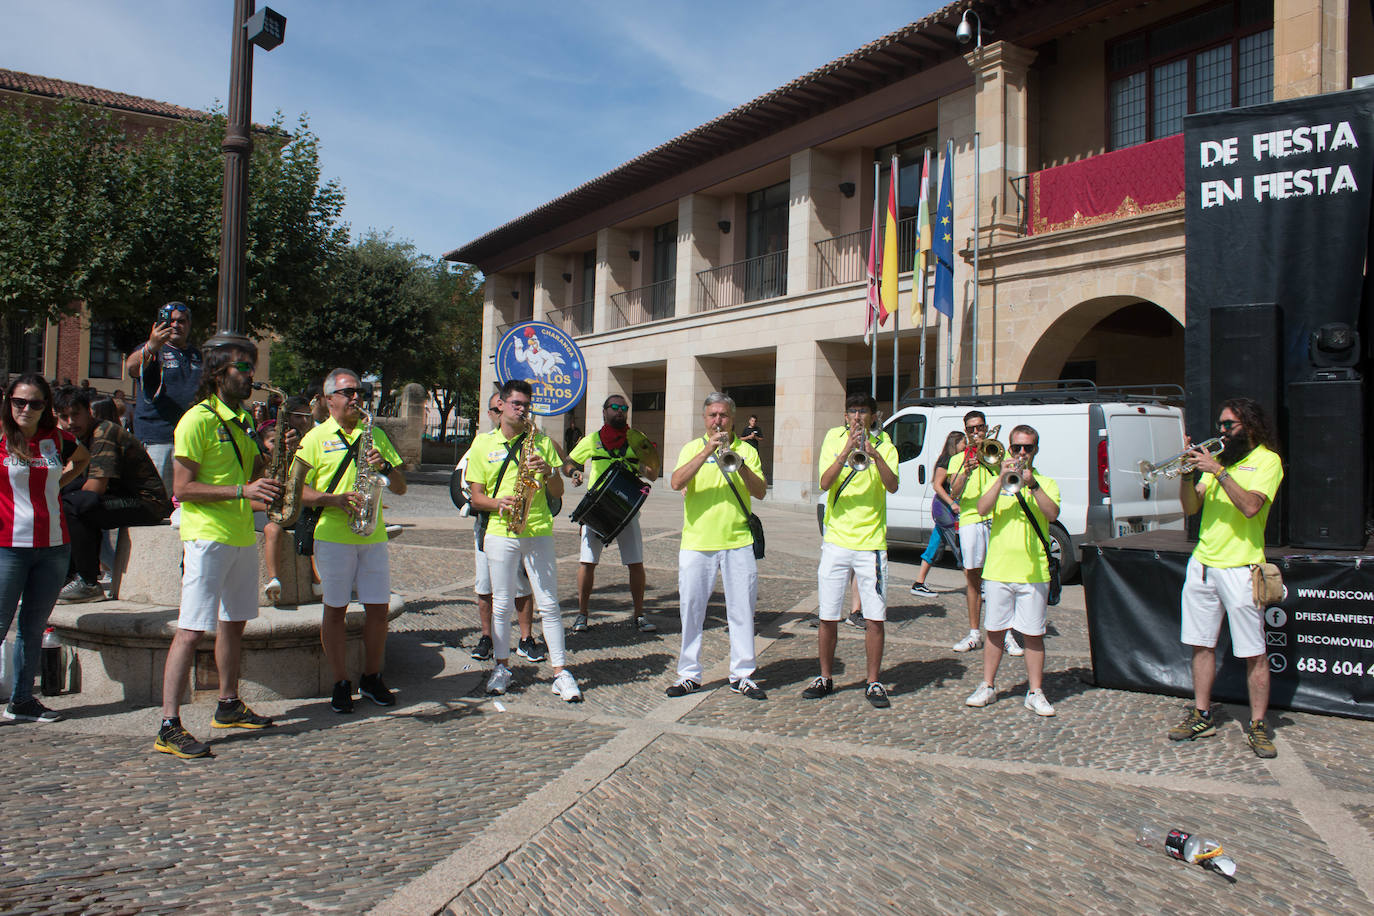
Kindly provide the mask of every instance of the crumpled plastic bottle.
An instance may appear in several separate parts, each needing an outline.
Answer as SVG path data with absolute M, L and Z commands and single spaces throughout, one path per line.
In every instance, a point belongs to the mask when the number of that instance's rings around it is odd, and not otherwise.
M 1229 877 L 1234 875 L 1237 869 L 1236 863 L 1226 854 L 1219 842 L 1178 829 L 1166 830 L 1151 824 L 1143 824 L 1137 832 L 1136 843 L 1145 848 L 1162 850 L 1172 858 L 1199 865 L 1210 870 L 1216 870 Z

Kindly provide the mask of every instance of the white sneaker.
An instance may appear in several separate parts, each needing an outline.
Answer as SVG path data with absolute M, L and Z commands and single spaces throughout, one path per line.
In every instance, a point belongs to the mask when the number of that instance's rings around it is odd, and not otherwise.
M 1050 717 L 1055 715 L 1055 709 L 1047 700 L 1044 695 L 1042 690 L 1028 691 L 1024 703 L 1025 708 L 1032 710 L 1039 716 Z
M 1008 630 L 1005 635 L 1004 644 L 1005 651 L 1011 656 L 1016 657 L 1024 656 L 1024 649 L 1016 640 L 1011 630 Z
M 967 636 L 952 647 L 952 650 L 959 653 L 968 652 L 979 648 L 982 643 L 981 634 L 977 631 L 970 631 Z
M 511 669 L 503 664 L 497 662 L 486 686 L 486 694 L 491 695 L 497 695 L 504 694 L 507 690 L 513 677 Z
M 578 614 L 575 618 L 572 628 L 572 632 L 577 633 L 585 632 L 589 629 L 588 619 L 588 615 L 584 614 Z
M 564 701 L 572 703 L 582 701 L 583 697 L 575 677 L 569 670 L 565 669 L 557 675 L 552 684 L 552 692 L 561 697 Z
M 282 586 L 279 579 L 275 577 L 268 581 L 264 587 L 264 597 L 268 605 L 275 605 L 280 598 Z
M 984 707 L 989 705 L 995 701 L 996 697 L 996 691 L 994 687 L 986 683 L 980 683 L 979 687 L 966 699 L 965 704 L 970 707 Z

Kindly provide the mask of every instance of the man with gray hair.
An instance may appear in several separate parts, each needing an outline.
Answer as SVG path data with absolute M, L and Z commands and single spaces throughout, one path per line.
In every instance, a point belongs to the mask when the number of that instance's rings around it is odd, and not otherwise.
M 304 505 L 321 509 L 315 529 L 315 560 L 323 588 L 322 645 L 334 679 L 331 705 L 336 713 L 353 712 L 352 682 L 347 678 L 345 615 L 351 597 L 355 592 L 365 611 L 363 635 L 364 657 L 358 691 L 380 707 L 391 707 L 396 701 L 381 676 L 387 634 L 390 591 L 388 541 L 380 503 L 374 508 L 378 518 L 370 534 L 355 533 L 351 524 L 364 508 L 362 497 L 355 490 L 358 468 L 364 464 L 381 477 L 386 488 L 400 496 L 407 488 L 400 455 L 380 427 L 371 428 L 371 444 L 361 443 L 365 391 L 356 372 L 341 368 L 329 372 L 322 391 L 331 417 L 305 434 L 296 459 L 308 466 L 302 500 Z
M 670 483 L 675 491 L 684 491 L 684 524 L 679 556 L 679 585 L 682 638 L 677 681 L 665 691 L 669 697 L 684 696 L 701 688 L 702 668 L 699 658 L 707 604 L 718 572 L 723 582 L 731 647 L 729 680 L 732 690 L 751 699 L 764 700 L 767 694 L 751 679 L 755 669 L 753 618 L 757 594 L 757 566 L 749 520 L 751 499 L 764 499 L 767 486 L 757 451 L 733 433 L 735 402 L 723 393 L 713 392 L 703 402 L 705 435 L 682 446 Z

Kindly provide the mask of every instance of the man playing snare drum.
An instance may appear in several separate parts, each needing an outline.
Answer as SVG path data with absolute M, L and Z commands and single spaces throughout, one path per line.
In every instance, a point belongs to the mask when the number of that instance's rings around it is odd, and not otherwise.
M 622 395 L 610 395 L 603 404 L 603 425 L 600 430 L 583 436 L 572 449 L 563 466 L 563 471 L 579 485 L 583 482 L 584 469 L 589 491 L 612 465 L 617 463 L 651 483 L 659 477 L 661 460 L 646 436 L 630 427 L 628 421 L 629 403 Z M 621 558 L 628 569 L 633 608 L 631 627 L 642 633 L 654 633 L 658 628 L 644 617 L 645 578 L 641 528 L 637 512 L 615 538 Z M 603 546 L 602 539 L 584 523 L 581 528 L 581 545 L 578 589 L 579 611 L 572 628 L 574 633 L 588 630 L 590 596 L 594 585 L 595 571 Z

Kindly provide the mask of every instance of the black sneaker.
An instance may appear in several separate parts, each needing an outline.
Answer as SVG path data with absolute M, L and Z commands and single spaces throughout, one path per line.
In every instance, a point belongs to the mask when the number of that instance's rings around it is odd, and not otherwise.
M 212 718 L 212 727 L 217 728 L 237 728 L 258 729 L 273 726 L 272 718 L 256 714 L 240 699 L 236 699 L 231 706 L 227 707 L 221 702 Z
M 494 644 L 491 636 L 483 635 L 478 641 L 475 648 L 471 654 L 472 659 L 480 661 L 490 660 L 493 656 Z
M 754 700 L 766 700 L 766 694 L 763 689 L 750 679 L 746 677 L 731 682 L 730 688 L 733 692 Z
M 822 698 L 830 694 L 834 691 L 833 679 L 817 676 L 808 687 L 803 690 L 802 695 L 803 699 L 815 699 Z
M 851 627 L 861 630 L 866 630 L 867 625 L 862 615 L 862 611 L 853 611 L 845 619 L 845 624 Z
M 887 708 L 891 705 L 885 688 L 880 682 L 869 682 L 865 692 L 865 697 L 872 706 L 876 708 Z
M 385 686 L 380 673 L 371 675 L 363 674 L 360 678 L 359 693 L 363 696 L 368 698 L 379 706 L 390 707 L 395 705 L 394 694 Z
M 177 725 L 162 728 L 156 737 L 154 747 L 156 751 L 173 755 L 183 759 L 190 759 L 213 756 L 209 745 L 198 741 L 183 727 Z
M 914 595 L 936 595 L 937 593 L 922 582 L 915 582 L 910 589 L 910 593 Z
M 8 720 L 48 723 L 61 721 L 65 718 L 57 711 L 49 709 L 33 696 L 25 700 L 17 702 L 9 702 L 3 714 Z
M 678 681 L 666 689 L 665 694 L 670 697 L 681 697 L 697 691 L 700 687 L 699 683 L 691 679 L 684 678 Z
M 516 654 L 523 658 L 534 663 L 542 662 L 547 656 L 538 639 L 533 636 L 519 639 L 517 646 Z
M 354 702 L 352 694 L 352 683 L 347 680 L 341 680 L 334 684 L 332 692 L 331 707 L 336 713 L 346 714 L 354 712 Z

